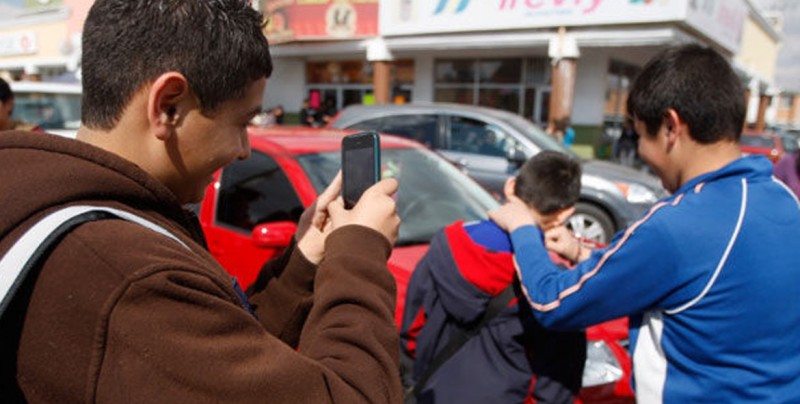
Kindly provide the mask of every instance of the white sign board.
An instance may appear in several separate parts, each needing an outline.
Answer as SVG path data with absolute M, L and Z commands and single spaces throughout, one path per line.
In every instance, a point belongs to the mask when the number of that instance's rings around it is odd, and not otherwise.
M 423 34 L 548 28 L 564 26 L 571 27 L 660 23 L 667 22 L 680 22 L 688 24 L 726 47 L 738 46 L 744 19 L 709 14 L 695 11 L 698 3 L 708 2 L 721 3 L 726 5 L 716 5 L 714 9 L 724 9 L 726 13 L 740 14 L 738 10 L 743 9 L 745 18 L 747 10 L 741 0 L 440 0 L 380 0 L 380 32 L 382 36 L 391 36 Z
M 19 32 L 0 34 L 0 56 L 15 56 L 20 55 L 33 54 L 38 51 L 37 38 L 35 33 L 30 31 L 22 31 L 24 32 Z

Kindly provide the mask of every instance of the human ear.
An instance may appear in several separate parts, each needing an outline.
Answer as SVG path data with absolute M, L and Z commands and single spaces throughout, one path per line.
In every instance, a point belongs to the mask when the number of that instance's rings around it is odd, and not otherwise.
M 666 131 L 667 151 L 673 148 L 675 143 L 678 139 L 678 136 L 684 125 L 680 116 L 676 110 L 672 108 L 668 108 L 664 114 L 663 122 L 663 126 Z
M 183 103 L 191 96 L 190 92 L 188 82 L 184 76 L 177 72 L 168 72 L 158 77 L 153 83 L 150 88 L 148 97 L 147 110 L 148 120 L 151 128 L 155 136 L 161 140 L 165 140 L 169 138 L 173 132 L 175 127 L 180 121 L 184 113 Z
M 503 189 L 506 200 L 510 200 L 512 196 L 515 196 L 515 192 L 514 190 L 516 182 L 516 177 L 509 177 L 504 184 L 504 188 Z

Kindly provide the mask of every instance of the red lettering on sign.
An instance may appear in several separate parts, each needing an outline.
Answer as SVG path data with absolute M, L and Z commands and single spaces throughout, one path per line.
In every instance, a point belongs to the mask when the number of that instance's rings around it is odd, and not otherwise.
M 499 10 L 506 10 L 511 11 L 519 9 L 538 10 L 566 8 L 572 8 L 578 10 L 584 14 L 588 14 L 594 12 L 604 0 L 574 0 L 570 1 L 566 0 L 525 0 L 519 3 L 515 0 L 500 0 L 499 6 Z M 518 3 L 521 6 L 518 8 Z

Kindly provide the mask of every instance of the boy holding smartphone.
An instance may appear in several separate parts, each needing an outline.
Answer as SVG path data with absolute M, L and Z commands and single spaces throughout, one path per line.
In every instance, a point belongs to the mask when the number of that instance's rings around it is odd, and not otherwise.
M 572 402 L 580 387 L 585 359 L 585 336 L 583 332 L 562 333 L 546 331 L 536 322 L 525 305 L 517 305 L 515 300 L 494 317 L 433 373 L 428 382 L 416 395 L 418 403 L 445 402 L 482 403 L 487 402 L 522 403 L 530 398 L 540 402 Z M 435 235 L 428 251 L 416 268 L 409 283 L 401 331 L 402 352 L 414 360 L 412 383 L 418 382 L 426 369 L 460 329 L 467 328 L 481 318 L 489 302 L 516 281 L 510 236 L 490 220 L 471 223 L 456 222 Z M 552 151 L 542 151 L 524 164 L 515 178 L 510 178 L 505 185 L 506 196 L 515 196 L 526 202 L 527 213 L 550 226 L 558 226 L 572 214 L 580 192 L 581 169 L 579 163 L 564 154 Z M 567 262 L 553 254 L 554 263 L 565 267 Z
M 15 297 L 0 326 L 0 394 L 3 402 L 330 403 L 396 403 L 402 400 L 397 358 L 398 335 L 394 323 L 395 281 L 385 266 L 400 225 L 392 197 L 398 182 L 387 179 L 368 189 L 353 210 L 343 209 L 339 178 L 302 214 L 295 240 L 282 257 L 267 263 L 246 295 L 208 251 L 197 218 L 183 206 L 200 201 L 218 169 L 250 154 L 248 123 L 261 111 L 266 81 L 273 70 L 262 17 L 247 0 L 95 0 L 83 29 L 83 92 L 82 125 L 75 140 L 54 136 L 33 136 L 24 132 L 7 132 L 0 136 L 0 193 L 4 199 L 0 225 L 0 255 L 43 217 L 66 206 L 83 205 L 115 209 L 150 221 L 165 233 L 125 220 L 109 219 L 84 223 L 65 235 L 50 252 L 24 298 Z

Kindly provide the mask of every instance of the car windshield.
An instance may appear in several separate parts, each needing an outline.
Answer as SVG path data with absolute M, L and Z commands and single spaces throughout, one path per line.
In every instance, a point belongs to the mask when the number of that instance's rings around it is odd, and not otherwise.
M 518 115 L 509 113 L 501 115 L 503 120 L 525 136 L 535 144 L 539 146 L 543 150 L 552 150 L 562 152 L 575 158 L 579 158 L 574 152 L 560 143 L 555 139 L 547 134 L 534 123 Z
M 396 196 L 398 213 L 402 221 L 399 231 L 398 245 L 407 245 L 428 243 L 436 231 L 457 220 L 471 221 L 487 219 L 486 212 L 497 207 L 499 203 L 482 188 L 452 165 L 437 155 L 425 149 L 411 148 L 382 149 L 382 178 L 396 178 L 399 182 L 400 186 Z M 299 155 L 298 160 L 311 180 L 318 193 L 322 192 L 339 169 L 341 163 L 339 151 L 333 152 Z
M 46 130 L 53 129 L 78 129 L 80 125 L 81 94 L 58 94 L 38 92 L 16 92 L 14 98 L 14 108 L 12 118 L 28 123 L 37 125 Z
M 774 140 L 775 139 L 769 136 L 753 135 L 743 135 L 741 138 L 741 145 L 755 147 L 771 148 L 775 146 Z

